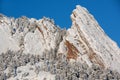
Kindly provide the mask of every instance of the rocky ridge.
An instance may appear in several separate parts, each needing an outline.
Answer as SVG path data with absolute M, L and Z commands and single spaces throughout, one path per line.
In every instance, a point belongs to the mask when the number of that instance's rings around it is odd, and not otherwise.
M 13 18 L 9 18 L 3 15 L 0 15 L 0 80 L 96 80 L 94 79 L 101 80 L 119 80 L 120 78 L 120 64 L 119 60 L 120 56 L 120 52 L 119 48 L 116 43 L 109 38 L 102 29 L 91 14 L 83 7 L 82 7 L 78 5 L 77 4 L 76 9 L 74 9 L 71 15 L 72 23 L 72 27 L 67 30 L 61 29 L 57 26 L 55 25 L 54 21 L 48 18 L 43 18 L 39 20 L 32 18 L 31 19 L 24 16 L 20 18 L 15 19 Z

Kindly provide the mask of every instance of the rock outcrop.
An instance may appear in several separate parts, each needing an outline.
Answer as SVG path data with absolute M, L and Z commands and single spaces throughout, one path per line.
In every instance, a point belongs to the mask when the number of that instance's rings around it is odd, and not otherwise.
M 78 5 L 74 11 L 73 9 L 73 12 L 71 16 L 72 22 L 72 26 L 71 28 L 67 30 L 67 33 L 64 40 L 63 41 L 64 44 L 67 49 L 67 53 L 68 59 L 74 59 L 81 62 L 86 63 L 90 66 L 93 64 L 97 64 L 102 67 L 105 68 L 110 68 L 119 72 L 120 72 L 120 60 L 119 62 L 120 54 L 119 47 L 117 46 L 115 42 L 110 39 L 101 28 L 94 18 L 85 8 L 79 6 Z
M 120 79 L 120 60 L 119 62 L 120 56 L 120 50 L 116 43 L 109 38 L 102 29 L 94 18 L 85 8 L 78 5 L 76 7 L 73 11 L 71 15 L 72 23 L 72 27 L 67 30 L 61 29 L 57 26 L 55 25 L 54 21 L 48 18 L 43 18 L 39 20 L 32 18 L 31 19 L 24 16 L 20 18 L 16 19 L 12 18 L 9 18 L 3 15 L 0 15 L 0 80 L 82 80 L 80 79 L 88 80 L 92 80 L 96 79 L 101 80 Z

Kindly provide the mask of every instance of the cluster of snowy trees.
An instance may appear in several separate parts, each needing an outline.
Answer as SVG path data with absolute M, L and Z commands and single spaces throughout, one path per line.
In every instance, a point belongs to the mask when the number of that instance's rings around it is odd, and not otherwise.
M 103 69 L 97 65 L 93 65 L 92 67 L 88 67 L 88 65 L 84 63 L 82 64 L 79 62 L 73 62 L 72 64 L 66 59 L 66 55 L 60 54 L 56 54 L 56 52 L 55 51 L 51 49 L 51 51 L 47 51 L 47 49 L 42 56 L 37 55 L 23 54 L 22 51 L 15 52 L 11 51 L 10 50 L 5 53 L 0 54 L 0 80 L 6 80 L 12 76 L 17 76 L 17 68 L 21 66 L 24 66 L 29 63 L 32 65 L 35 65 L 35 63 L 43 62 L 45 64 L 41 66 L 36 66 L 35 71 L 36 74 L 39 74 L 40 71 L 50 72 L 50 73 L 55 75 L 55 80 L 77 80 L 81 79 L 88 80 L 101 79 L 103 80 L 118 79 L 116 80 L 120 79 L 120 75 L 117 72 L 109 70 L 110 69 Z M 8 73 L 4 73 L 4 72 L 7 68 L 9 71 Z M 24 74 L 23 75 L 24 77 Z

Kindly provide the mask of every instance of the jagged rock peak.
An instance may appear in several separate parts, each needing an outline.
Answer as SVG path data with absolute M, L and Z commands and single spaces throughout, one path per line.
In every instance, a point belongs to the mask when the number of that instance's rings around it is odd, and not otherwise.
M 10 18 L 3 16 L 2 17 L 0 20 L 1 24 L 0 22 L 1 33 L 0 31 L 1 35 L 0 34 L 1 38 L 3 37 L 3 39 L 0 41 L 2 42 L 1 45 L 2 45 L 0 49 L 0 54 L 1 52 L 5 52 L 9 49 L 12 50 L 19 50 L 21 49 L 26 53 L 39 54 L 44 51 L 44 49 L 50 50 L 51 49 L 55 49 L 56 47 L 59 43 L 62 38 L 62 37 L 59 36 L 63 36 L 65 33 L 66 32 L 62 30 L 54 24 L 54 21 L 48 18 L 43 17 L 42 19 L 38 20 L 37 20 L 33 18 L 30 19 L 24 16 L 20 18 L 14 19 L 15 18 Z M 4 40 L 4 38 L 7 38 L 7 39 Z
M 10 80 L 19 79 L 26 79 L 26 78 L 30 80 L 37 79 L 41 79 L 41 80 L 45 79 L 60 80 L 70 80 L 87 79 L 92 80 L 96 79 L 96 77 L 102 80 L 104 76 L 106 80 L 107 79 L 114 79 L 120 79 L 118 76 L 120 75 L 116 72 L 120 72 L 120 61 L 119 63 L 120 55 L 120 50 L 116 43 L 109 38 L 105 33 L 103 29 L 100 27 L 98 23 L 94 18 L 87 10 L 86 8 L 82 7 L 78 5 L 77 4 L 76 9 L 74 9 L 71 15 L 72 23 L 71 27 L 67 30 L 63 30 L 56 26 L 53 20 L 46 18 L 45 17 L 39 20 L 37 20 L 33 18 L 28 18 L 24 16 L 16 19 L 12 18 L 9 18 L 5 16 L 0 14 L 0 75 L 0 79 L 2 79 L 6 80 L 6 75 Z M 19 70 L 23 71 L 20 74 Z M 44 73 L 44 76 L 40 75 Z M 31 69 L 26 69 L 29 67 Z M 26 76 L 30 76 L 31 77 L 26 77 Z M 34 75 L 33 77 L 30 75 Z M 49 77 L 46 76 L 49 75 Z
M 119 57 L 120 59 L 120 53 L 119 48 L 116 43 L 109 38 L 105 33 L 101 27 L 99 25 L 92 15 L 88 12 L 86 8 L 80 7 L 82 6 L 77 5 L 76 8 L 77 9 L 74 9 L 72 14 L 71 16 L 72 22 L 72 26 L 67 31 L 67 36 L 65 38 L 64 42 L 65 44 L 63 45 L 67 46 L 68 50 L 67 51 L 68 58 L 75 59 L 79 61 L 87 63 L 90 67 L 94 62 L 94 64 L 98 64 L 103 67 L 105 68 L 109 68 L 114 69 L 120 72 L 120 68 L 117 66 L 120 66 Z M 71 43 L 72 51 L 68 45 L 68 41 L 70 45 Z

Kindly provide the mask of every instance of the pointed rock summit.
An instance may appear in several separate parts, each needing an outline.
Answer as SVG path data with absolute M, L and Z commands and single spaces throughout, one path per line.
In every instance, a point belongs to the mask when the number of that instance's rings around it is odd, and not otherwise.
M 23 80 L 23 79 L 34 80 L 36 79 L 41 80 L 80 80 L 82 79 L 87 80 L 101 79 L 101 80 L 105 79 L 109 80 L 110 79 L 120 79 L 119 75 L 120 71 L 120 50 L 116 43 L 108 37 L 98 23 L 94 18 L 87 10 L 86 8 L 82 7 L 78 5 L 77 4 L 76 9 L 74 9 L 71 15 L 72 23 L 72 27 L 67 30 L 61 29 L 57 26 L 55 25 L 54 21 L 48 18 L 43 18 L 39 20 L 37 20 L 33 18 L 28 18 L 24 16 L 20 18 L 14 19 L 16 18 L 10 18 L 3 15 L 0 15 L 0 80 L 14 80 L 18 79 Z M 35 76 L 30 76 L 33 75 Z
M 64 39 L 64 44 L 67 48 L 67 58 L 70 59 L 74 59 L 81 62 L 86 63 L 90 66 L 93 64 L 97 64 L 102 67 L 105 68 L 110 68 L 114 70 L 116 70 L 120 72 L 120 60 L 119 62 L 120 55 L 119 46 L 118 48 L 117 44 L 108 37 L 103 30 L 99 25 L 92 15 L 85 9 L 87 8 L 82 7 L 78 5 L 77 4 L 76 9 L 74 9 L 71 16 L 72 22 L 72 26 L 67 31 L 67 33 Z

